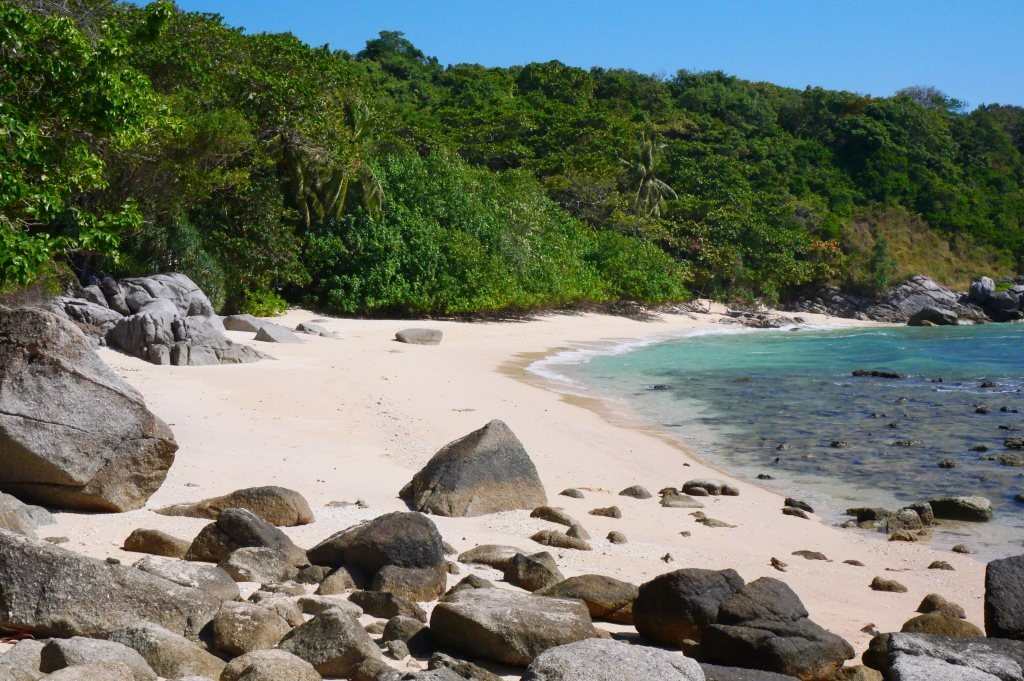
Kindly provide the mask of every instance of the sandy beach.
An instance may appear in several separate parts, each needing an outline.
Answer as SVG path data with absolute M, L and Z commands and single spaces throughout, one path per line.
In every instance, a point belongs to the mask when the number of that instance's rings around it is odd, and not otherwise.
M 273 484 L 293 488 L 307 497 L 317 517 L 316 523 L 286 530 L 299 546 L 311 546 L 331 533 L 366 518 L 405 508 L 396 493 L 441 446 L 497 418 L 504 420 L 525 444 L 547 489 L 549 504 L 562 507 L 583 523 L 594 539 L 592 552 L 550 549 L 564 574 L 599 573 L 637 583 L 679 567 L 734 568 L 748 581 L 765 575 L 784 580 L 799 594 L 814 620 L 850 641 L 860 654 L 871 637 L 860 630 L 871 623 L 881 631 L 898 631 L 927 593 L 940 593 L 964 605 L 969 621 L 982 626 L 983 565 L 970 557 L 932 550 L 924 543 L 892 542 L 781 514 L 782 498 L 744 479 L 735 480 L 740 497 L 708 497 L 705 513 L 738 527 L 710 528 L 696 523 L 689 510 L 662 508 L 656 499 L 638 500 L 617 495 L 618 490 L 638 483 L 653 491 L 698 477 L 725 477 L 677 443 L 618 414 L 614 419 L 596 401 L 569 396 L 525 369 L 531 361 L 557 351 L 631 339 L 680 335 L 702 328 L 722 328 L 720 315 L 669 315 L 646 321 L 593 314 L 543 316 L 532 321 L 475 323 L 326 319 L 321 324 L 338 333 L 338 338 L 304 337 L 302 344 L 256 344 L 248 333 L 228 332 L 232 340 L 253 344 L 277 359 L 245 365 L 201 367 L 156 366 L 103 348 L 101 356 L 144 395 L 151 409 L 171 425 L 181 449 L 165 483 L 142 511 L 105 515 L 57 513 L 57 525 L 41 529 L 41 536 L 68 536 L 68 549 L 132 563 L 141 556 L 118 549 L 127 535 L 137 527 L 160 529 L 190 540 L 207 521 L 157 515 L 151 509 L 221 494 L 246 486 Z M 536 530 L 553 527 L 521 510 L 473 518 L 434 518 L 445 539 L 461 551 L 486 543 L 512 544 L 532 552 L 545 549 L 528 539 Z M 443 329 L 445 336 L 440 346 L 405 345 L 392 341 L 395 331 L 412 325 Z M 873 592 L 868 586 L 874 576 L 895 579 L 909 587 L 906 594 Z M 273 321 L 289 326 L 321 316 L 295 309 Z M 590 516 L 588 510 L 614 504 L 622 508 L 622 519 Z M 831 561 L 810 561 L 790 554 L 803 548 L 824 553 Z M 625 533 L 630 543 L 614 546 L 603 539 L 611 529 Z M 805 315 L 809 324 L 838 326 L 852 322 Z M 558 496 L 568 486 L 587 490 L 584 500 Z M 933 560 L 948 560 L 956 571 L 927 570 Z M 773 556 L 789 564 L 785 574 L 769 566 Z M 367 507 L 328 505 L 362 499 Z M 842 563 L 849 558 L 864 562 L 864 568 Z

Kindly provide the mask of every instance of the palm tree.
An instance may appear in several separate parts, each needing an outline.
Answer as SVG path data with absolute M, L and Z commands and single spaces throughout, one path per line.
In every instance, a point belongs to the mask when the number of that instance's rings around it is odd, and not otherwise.
M 678 196 L 674 189 L 656 176 L 656 152 L 664 148 L 663 144 L 656 143 L 654 133 L 642 132 L 633 160 L 620 159 L 628 169 L 631 176 L 631 181 L 636 183 L 636 190 L 633 197 L 633 210 L 636 215 L 647 218 L 660 218 L 662 206 L 668 198 L 677 198 Z

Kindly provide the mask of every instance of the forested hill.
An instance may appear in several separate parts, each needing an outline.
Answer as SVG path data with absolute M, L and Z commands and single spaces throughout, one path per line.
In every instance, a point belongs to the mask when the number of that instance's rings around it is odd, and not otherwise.
M 912 87 L 888 99 L 814 88 L 798 90 L 684 69 L 668 79 L 614 69 L 581 70 L 554 61 L 507 68 L 439 64 L 396 32 L 381 33 L 356 54 L 309 46 L 290 35 L 249 35 L 212 15 L 184 13 L 163 2 L 141 8 L 100 0 L 0 0 L 0 289 L 18 287 L 71 270 L 81 278 L 181 270 L 197 281 L 225 311 L 272 312 L 288 301 L 346 314 L 446 314 L 555 307 L 629 299 L 653 304 L 697 295 L 775 301 L 824 282 L 867 293 L 918 271 L 959 286 L 975 274 L 1010 275 L 1024 261 L 1024 108 L 989 104 L 972 109 L 932 88 Z

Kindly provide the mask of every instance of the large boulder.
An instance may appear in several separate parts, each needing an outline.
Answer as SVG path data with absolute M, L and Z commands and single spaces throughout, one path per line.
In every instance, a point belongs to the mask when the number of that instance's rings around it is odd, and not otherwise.
M 972 281 L 969 289 L 968 296 L 969 300 L 975 304 L 980 305 L 984 305 L 995 292 L 996 287 L 994 281 L 988 277 L 980 277 L 979 279 Z
M 499 420 L 493 420 L 482 428 L 446 445 L 413 478 L 400 492 L 400 496 L 412 509 L 444 516 L 474 516 L 503 511 L 521 509 L 530 509 L 547 504 L 546 494 L 535 467 L 522 444 L 506 424 Z
M 581 600 L 585 603 L 593 619 L 629 625 L 634 624 L 633 605 L 639 593 L 637 586 L 613 578 L 594 574 L 587 574 L 569 578 L 535 592 L 538 595 L 560 598 L 569 598 Z
M 437 329 L 423 328 L 409 328 L 396 332 L 395 339 L 399 342 L 410 344 L 425 345 L 439 345 L 443 337 L 443 332 Z
M 720 606 L 729 597 L 744 587 L 743 579 L 732 569 L 717 571 L 689 568 L 660 575 L 640 586 L 637 598 L 633 606 L 633 617 L 638 632 L 648 641 L 675 648 L 681 648 L 684 639 L 699 641 L 705 628 L 717 621 Z
M 553 556 L 547 552 L 540 552 L 535 554 L 525 555 L 520 553 L 514 556 L 504 571 L 504 578 L 506 582 L 531 592 L 535 592 L 563 581 L 564 577 L 558 568 Z
M 336 533 L 308 551 L 311 564 L 332 567 L 352 567 L 371 575 L 386 565 L 395 565 L 403 567 L 430 567 L 444 562 L 444 556 L 441 536 L 433 522 L 422 514 L 406 512 L 392 512 Z
M 35 537 L 35 530 L 42 525 L 52 524 L 54 520 L 50 512 L 42 507 L 26 504 L 11 495 L 0 493 L 0 529 L 5 529 L 31 537 Z
M 121 662 L 102 662 L 104 663 L 76 665 L 59 670 L 45 676 L 46 681 L 135 681 L 135 677 L 131 668 Z
M 219 681 L 320 681 L 322 677 L 308 662 L 284 650 L 274 649 L 272 650 L 259 650 L 235 658 L 225 668 L 223 674 L 219 677 Z
M 216 521 L 204 527 L 193 541 L 186 556 L 187 560 L 219 563 L 225 560 L 237 549 L 247 547 L 262 547 L 275 549 L 284 554 L 292 565 L 300 567 L 308 563 L 305 551 L 296 546 L 286 534 L 276 527 L 264 521 L 248 510 L 240 509 L 226 509 L 221 513 Z
M 270 584 L 288 581 L 293 579 L 297 576 L 298 570 L 289 560 L 288 556 L 276 549 L 264 547 L 242 547 L 234 551 L 225 559 L 218 564 L 219 568 L 223 570 L 237 582 L 255 582 L 263 584 Z
M 83 333 L 71 323 L 43 310 L 0 308 L 0 461 L 0 488 L 21 498 L 54 507 L 82 510 L 121 512 L 142 507 L 163 482 L 178 447 L 168 426 L 148 410 L 141 395 L 102 362 Z
M 705 681 L 800 681 L 795 677 L 758 670 L 754 670 L 736 667 L 731 667 L 701 663 L 701 668 L 705 675 Z M 869 677 L 842 676 L 837 675 L 834 681 L 877 681 Z
M 310 663 L 321 675 L 333 678 L 348 678 L 367 659 L 376 659 L 380 657 L 379 650 L 356 618 L 336 608 L 329 608 L 318 616 L 291 631 L 281 642 L 279 647 Z
M 928 307 L 949 311 L 961 319 L 984 320 L 986 315 L 976 306 L 961 298 L 959 294 L 939 284 L 927 276 L 916 275 L 892 288 L 881 296 L 879 300 L 864 311 L 867 317 L 874 320 L 897 323 L 905 323 L 915 314 Z
M 467 589 L 453 594 L 434 608 L 430 620 L 431 636 L 441 649 L 489 661 L 516 666 L 526 666 L 538 655 L 547 649 L 593 637 L 594 629 L 586 606 L 581 601 L 541 597 L 499 589 Z
M 143 277 L 122 279 L 118 284 L 131 312 L 136 313 L 152 300 L 166 300 L 172 303 L 181 316 L 214 316 L 214 311 L 211 302 L 203 292 L 188 276 L 178 273 L 168 273 Z M 108 291 L 111 284 L 107 283 Z
M 863 656 L 864 664 L 879 671 L 890 681 L 985 681 L 1014 681 L 1024 678 L 1024 642 L 991 638 L 956 638 L 932 635 L 903 633 L 887 633 L 876 636 Z
M 991 502 L 987 498 L 978 496 L 957 496 L 932 499 L 928 502 L 931 506 L 935 518 L 940 519 L 956 520 L 976 522 L 984 522 L 992 519 L 993 512 Z
M 254 338 L 257 341 L 273 343 L 302 343 L 301 339 L 287 327 L 267 322 L 260 326 Z
M 220 601 L 200 590 L 182 587 L 169 581 L 126 566 L 91 559 L 43 542 L 36 542 L 14 533 L 0 531 L 0 627 L 47 636 L 95 635 L 141 622 L 151 622 L 189 638 L 195 638 L 218 610 Z
M 263 520 L 275 526 L 294 526 L 308 524 L 314 522 L 314 516 L 307 501 L 299 492 L 279 486 L 261 486 L 237 490 L 228 494 L 191 503 L 176 504 L 158 509 L 157 513 L 169 516 L 181 516 L 216 520 L 224 510 L 231 508 L 246 509 Z
M 532 660 L 521 681 L 704 681 L 704 674 L 697 662 L 686 657 L 681 653 L 605 639 L 590 639 L 549 649 Z
M 111 641 L 124 645 L 134 650 L 141 656 L 157 675 L 169 679 L 176 679 L 192 675 L 218 679 L 223 671 L 225 663 L 198 645 L 155 624 L 143 623 L 111 632 L 106 638 Z
M 468 564 L 475 564 L 484 565 L 498 570 L 503 571 L 517 553 L 526 553 L 523 550 L 512 546 L 487 544 L 478 546 L 461 553 L 458 557 L 458 562 Z
M 230 656 L 242 655 L 257 650 L 274 648 L 291 629 L 290 624 L 274 609 L 250 603 L 226 602 L 221 608 L 212 621 L 211 632 L 215 649 Z
M 184 558 L 189 548 L 190 542 L 173 536 L 159 530 L 139 528 L 131 533 L 125 540 L 122 548 L 126 551 L 175 558 Z
M 986 633 L 990 637 L 1020 640 L 1024 640 L 1024 554 L 989 562 L 986 569 L 984 612 Z
M 129 668 L 135 681 L 156 681 L 157 675 L 141 655 L 133 649 L 118 642 L 82 637 L 73 637 L 65 639 L 54 639 L 48 642 L 41 652 L 40 663 L 40 671 L 48 673 L 71 667 L 82 665 L 119 663 Z
M 111 309 L 107 306 L 98 304 L 82 298 L 58 297 L 49 304 L 51 309 L 75 322 L 84 333 L 91 338 L 103 339 L 106 333 L 122 319 L 122 313 Z
M 907 322 L 908 326 L 921 326 L 934 325 L 938 326 L 947 325 L 957 325 L 958 318 L 955 312 L 947 309 L 929 306 L 923 308 L 911 315 Z
M 216 566 L 180 560 L 166 560 L 149 556 L 135 563 L 134 567 L 138 570 L 161 578 L 190 589 L 197 589 L 210 595 L 219 602 L 237 600 L 240 596 L 239 588 L 230 576 L 223 570 Z
M 794 676 L 804 681 L 831 681 L 847 659 L 854 658 L 854 650 L 845 640 L 825 630 L 810 620 L 801 601 L 784 582 L 770 578 L 762 578 L 752 582 L 723 601 L 719 608 L 718 623 L 708 626 L 703 632 L 699 654 L 702 660 L 717 664 L 751 668 Z
M 263 325 L 269 323 L 250 314 L 237 314 L 226 316 L 223 320 L 223 325 L 226 330 L 244 332 L 256 333 Z

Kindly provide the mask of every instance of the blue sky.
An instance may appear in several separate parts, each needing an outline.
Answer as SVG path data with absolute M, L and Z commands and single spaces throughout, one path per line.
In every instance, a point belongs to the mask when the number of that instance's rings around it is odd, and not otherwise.
M 973 106 L 994 102 L 1024 105 L 1024 0 L 692 0 L 648 0 L 644 2 L 503 0 L 447 0 L 443 2 L 395 0 L 177 0 L 182 9 L 220 13 L 231 24 L 253 31 L 292 32 L 309 43 L 356 51 L 380 30 L 401 30 L 425 53 L 438 57 L 442 64 L 469 62 L 500 66 L 555 59 L 576 66 L 628 67 L 645 73 L 673 74 L 677 69 L 720 70 L 745 78 L 801 88 L 809 84 L 883 96 L 911 84 L 933 85 Z

